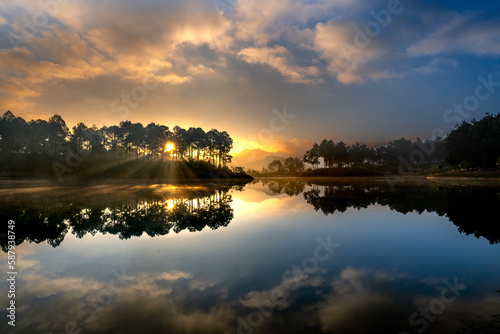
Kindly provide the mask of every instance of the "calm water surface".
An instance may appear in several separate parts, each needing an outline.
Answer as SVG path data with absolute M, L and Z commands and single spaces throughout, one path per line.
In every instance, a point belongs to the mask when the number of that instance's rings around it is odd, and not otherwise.
M 9 286 L 5 279 L 0 285 L 2 305 L 0 329 L 2 333 L 342 333 L 500 333 L 500 239 L 498 212 L 500 205 L 500 184 L 471 181 L 430 181 L 399 184 L 392 190 L 383 180 L 311 180 L 267 179 L 241 185 L 192 184 L 188 185 L 127 183 L 96 184 L 90 186 L 6 185 L 0 186 L 1 214 L 4 227 L 9 219 L 15 220 L 17 273 L 16 290 L 16 327 L 7 326 L 6 296 Z M 2 234 L 1 240 L 4 277 L 7 270 L 7 238 Z

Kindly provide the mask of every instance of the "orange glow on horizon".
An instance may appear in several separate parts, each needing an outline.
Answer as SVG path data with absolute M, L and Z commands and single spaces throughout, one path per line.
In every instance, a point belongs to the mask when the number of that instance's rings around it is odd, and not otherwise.
M 233 149 L 231 150 L 231 154 L 233 155 L 237 155 L 246 149 L 261 149 L 268 152 L 277 152 L 276 148 L 272 145 L 262 144 L 257 141 L 249 139 L 240 138 L 236 136 L 233 136 L 234 141 L 233 144 Z

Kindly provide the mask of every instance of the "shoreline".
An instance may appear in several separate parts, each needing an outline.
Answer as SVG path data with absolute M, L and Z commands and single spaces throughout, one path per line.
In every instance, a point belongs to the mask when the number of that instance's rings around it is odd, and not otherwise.
M 77 179 L 73 178 L 60 182 L 56 179 L 42 178 L 24 178 L 4 179 L 0 179 L 0 186 L 17 185 L 37 185 L 60 186 L 87 185 L 112 184 L 202 184 L 212 184 L 222 186 L 248 183 L 254 180 L 254 178 L 250 176 L 248 177 L 217 177 L 195 178 L 180 178 L 158 179 L 119 179 L 115 178 L 111 179 L 99 179 L 95 178 L 91 179 Z
M 480 176 L 476 177 L 466 176 L 425 176 L 426 179 L 433 180 L 495 180 L 500 181 L 500 177 L 488 177 Z
M 283 175 L 279 176 L 259 176 L 253 177 L 247 174 L 247 177 L 215 177 L 193 178 L 144 179 L 130 178 L 132 179 L 121 179 L 117 178 L 109 179 L 100 179 L 98 178 L 84 179 L 69 178 L 61 183 L 56 178 L 31 177 L 9 178 L 0 178 L 0 186 L 21 186 L 26 185 L 35 186 L 39 185 L 46 186 L 88 186 L 108 184 L 112 185 L 123 184 L 123 185 L 130 184 L 174 184 L 178 185 L 201 184 L 210 184 L 220 186 L 236 185 L 249 183 L 253 181 L 265 180 L 277 180 L 290 181 L 294 180 L 311 181 L 335 181 L 343 183 L 374 182 L 387 182 L 386 178 L 382 176 L 287 176 Z M 407 177 L 397 183 L 411 182 L 442 181 L 478 181 L 483 182 L 488 181 L 496 183 L 500 182 L 500 178 L 476 177 L 442 176 L 434 176 L 416 175 Z

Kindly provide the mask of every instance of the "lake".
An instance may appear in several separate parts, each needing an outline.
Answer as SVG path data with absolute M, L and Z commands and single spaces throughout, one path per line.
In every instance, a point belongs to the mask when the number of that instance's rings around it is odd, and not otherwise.
M 66 186 L 38 183 L 30 185 L 5 184 L 0 187 L 1 215 L 4 227 L 10 219 L 15 238 L 15 299 L 15 327 L 8 325 L 7 294 L 13 283 L 4 279 L 0 285 L 2 304 L 0 330 L 4 333 L 385 333 L 500 333 L 500 234 L 498 214 L 500 206 L 500 182 L 467 180 L 415 180 L 390 186 L 382 179 L 280 179 L 256 180 L 246 184 L 166 184 L 131 182 L 123 183 L 113 182 Z M 8 239 L 5 226 L 1 238 L 3 270 L 8 279 Z

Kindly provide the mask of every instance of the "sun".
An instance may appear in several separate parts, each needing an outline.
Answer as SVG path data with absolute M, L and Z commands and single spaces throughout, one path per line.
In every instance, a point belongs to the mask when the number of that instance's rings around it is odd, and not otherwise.
M 166 152 L 170 152 L 174 150 L 175 148 L 174 144 L 169 142 L 169 143 L 166 144 L 165 149 L 164 151 Z
M 175 206 L 174 200 L 170 199 L 165 202 L 165 206 L 166 210 L 171 211 Z

